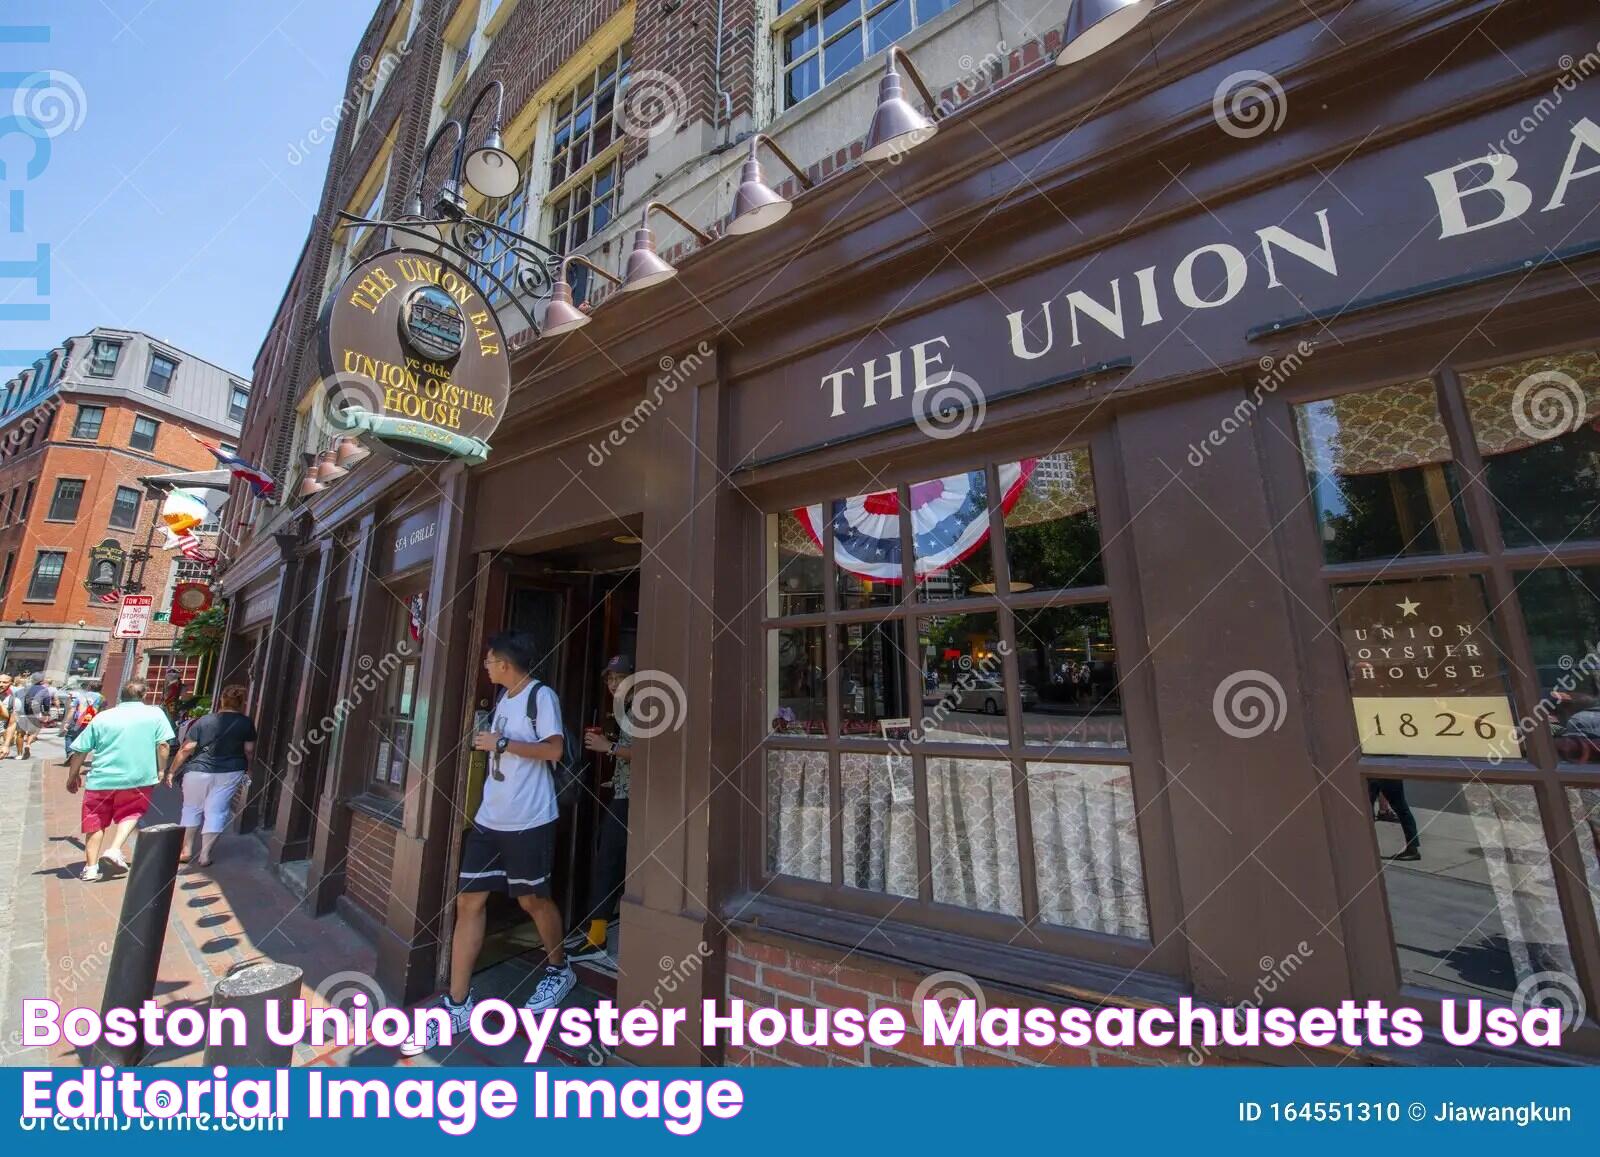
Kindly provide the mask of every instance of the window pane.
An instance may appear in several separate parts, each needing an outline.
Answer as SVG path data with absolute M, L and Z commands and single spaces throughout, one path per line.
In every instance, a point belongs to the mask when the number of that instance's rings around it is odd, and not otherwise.
M 889 738 L 889 730 L 904 731 L 912 715 L 906 680 L 906 653 L 903 621 L 894 620 L 875 624 L 848 624 L 837 627 L 840 665 L 839 686 L 842 732 L 848 736 Z
M 868 54 L 876 53 L 884 49 L 911 30 L 911 0 L 895 0 L 891 4 L 868 19 Z
M 35 567 L 26 598 L 40 600 L 54 600 L 64 565 L 65 553 L 53 551 L 40 551 L 36 557 Z
M 1548 720 L 1560 758 L 1568 762 L 1600 764 L 1600 568 L 1551 569 L 1522 575 L 1518 581 L 1518 596 L 1527 626 L 1542 700 L 1538 721 Z
M 791 64 L 816 47 L 818 40 L 816 16 L 812 15 L 784 33 L 783 58 L 785 64 Z
M 841 793 L 841 815 L 844 885 L 903 897 L 916 897 L 919 893 L 918 880 L 914 777 L 911 758 L 905 755 L 846 753 L 840 755 Z
M 93 406 L 79 406 L 77 413 L 72 436 L 76 438 L 97 439 L 101 430 L 105 411 L 103 407 Z
M 1363 753 L 1371 755 L 1423 755 L 1462 758 L 1516 758 L 1521 754 L 1506 677 L 1508 662 L 1494 629 L 1483 581 L 1479 576 L 1466 575 L 1336 586 L 1333 593 L 1341 641 L 1345 650 L 1353 705 Z
M 1583 351 L 1564 355 L 1539 358 L 1462 376 L 1469 413 L 1507 545 L 1520 546 L 1600 538 L 1600 377 L 1600 352 Z
M 823 35 L 825 39 L 831 38 L 860 18 L 861 12 L 860 0 L 830 0 L 823 6 Z
M 1012 769 L 1008 761 L 932 758 L 927 761 L 927 780 L 933 900 L 939 902 L 1020 917 L 1022 913 L 1021 888 Z
M 820 87 L 819 71 L 820 67 L 819 58 L 813 55 L 791 69 L 785 75 L 785 107 L 796 104 L 818 91 Z
M 1534 789 L 1530 786 L 1389 779 L 1369 780 L 1369 800 L 1380 811 L 1375 826 L 1390 915 L 1403 983 L 1470 996 L 1511 998 L 1525 979 L 1544 972 L 1574 974 Z
M 1588 787 L 1569 787 L 1566 792 L 1574 826 L 1577 848 L 1584 867 L 1590 899 L 1596 920 L 1600 920 L 1600 786 Z
M 974 595 L 993 595 L 996 590 L 990 538 L 989 505 L 986 471 L 980 470 L 916 484 L 910 487 L 910 503 L 919 600 L 928 602 L 947 601 Z
M 1326 562 L 1337 563 L 1411 555 L 1454 553 L 1473 548 L 1461 504 L 1452 452 L 1431 381 L 1420 381 L 1335 398 L 1296 407 L 1298 431 Z
M 916 0 L 918 24 L 925 23 L 956 4 L 958 0 Z
M 47 517 L 52 520 L 65 521 L 74 520 L 78 513 L 84 489 L 84 480 L 72 479 L 61 479 L 57 482 Z
M 999 467 L 1012 592 L 1102 585 L 1104 581 L 1094 484 L 1088 451 L 1077 449 Z
M 1028 765 L 1027 773 L 1040 919 L 1044 923 L 1144 940 L 1150 937 L 1131 772 L 1128 768 L 1041 762 Z
M 900 598 L 901 560 L 898 494 L 893 490 L 831 503 L 836 587 L 839 608 L 844 610 L 897 605 Z M 807 515 L 814 530 L 820 530 L 823 506 L 807 507 Z
M 1112 635 L 1109 607 L 1103 604 L 1071 607 L 1049 607 L 1018 612 L 1016 626 L 1019 670 L 1022 678 L 1024 737 L 1031 744 L 1096 746 L 1126 746 L 1127 736 L 1121 701 L 1116 649 Z
M 769 750 L 767 754 L 767 868 L 770 873 L 830 883 L 830 823 L 828 757 L 825 752 Z
M 824 572 L 821 546 L 813 531 L 795 512 L 786 511 L 768 515 L 768 561 L 769 589 L 767 614 L 774 617 L 821 612 L 824 608 L 823 584 Z
M 168 359 L 159 355 L 153 355 L 145 386 L 153 391 L 165 394 L 169 391 L 171 378 L 175 370 L 175 363 Z
M 997 613 L 932 617 L 918 621 L 920 668 L 923 673 L 923 708 L 918 724 L 921 739 L 927 742 L 986 742 L 1002 747 L 1008 740 L 1003 654 Z M 1024 711 L 1029 708 L 1024 694 Z
M 111 526 L 123 529 L 131 529 L 135 527 L 142 495 L 138 489 L 119 486 L 116 491 L 110 520 Z
M 824 627 L 786 628 L 767 632 L 768 648 L 768 724 L 774 733 L 824 734 L 826 730 L 827 675 Z
M 861 35 L 858 28 L 853 28 L 836 40 L 825 43 L 823 50 L 824 64 L 824 83 L 830 83 L 847 72 L 863 60 L 863 48 Z

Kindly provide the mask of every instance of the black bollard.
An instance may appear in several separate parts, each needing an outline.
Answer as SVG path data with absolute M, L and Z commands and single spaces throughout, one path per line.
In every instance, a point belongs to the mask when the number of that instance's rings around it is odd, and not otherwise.
M 170 823 L 139 829 L 110 961 L 101 1009 L 102 1019 L 113 1007 L 136 1010 L 153 997 L 185 829 Z M 121 1047 L 101 1041 L 93 1048 L 92 1063 L 125 1067 L 138 1064 L 145 1053 L 142 1039 Z
M 292 1063 L 293 1044 L 274 1044 L 266 1034 L 266 1001 L 279 1000 L 279 1023 L 275 1027 L 281 1030 L 290 1029 L 290 1019 L 284 1016 L 288 1003 L 300 997 L 303 974 L 298 966 L 266 961 L 237 965 L 219 982 L 213 992 L 211 1004 L 212 1009 L 237 1008 L 242 1014 L 247 1028 L 244 1044 L 233 1044 L 230 1031 L 222 1033 L 228 1040 L 207 1046 L 204 1056 L 205 1066 L 226 1065 L 233 1068 L 258 1066 L 287 1067 Z

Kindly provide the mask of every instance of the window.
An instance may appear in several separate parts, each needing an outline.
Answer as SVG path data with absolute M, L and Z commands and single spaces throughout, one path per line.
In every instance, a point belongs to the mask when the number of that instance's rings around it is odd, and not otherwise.
M 395 588 L 384 588 L 391 601 L 387 637 L 391 654 L 401 658 L 383 685 L 374 727 L 374 749 L 368 785 L 373 794 L 396 799 L 403 793 L 410 761 L 414 722 L 419 692 L 420 655 L 412 636 L 413 615 L 423 615 L 424 584 L 408 583 Z
M 839 78 L 867 58 L 882 51 L 911 31 L 953 6 L 956 0 L 778 0 L 779 15 L 775 25 L 779 42 L 780 89 L 784 109 L 793 106 Z
M 83 479 L 62 478 L 57 481 L 46 520 L 70 522 L 76 520 L 84 490 L 85 484 Z
M 142 451 L 152 451 L 155 446 L 159 422 L 146 416 L 140 415 L 135 417 L 132 433 L 130 437 L 130 447 Z
M 248 388 L 237 383 L 231 383 L 228 416 L 229 420 L 236 423 L 242 423 L 247 411 L 250 395 Z
M 0 602 L 8 596 L 16 558 L 16 550 L 7 553 L 3 568 L 0 572 Z
M 471 265 L 470 270 L 486 291 L 487 300 L 497 306 L 507 300 L 507 294 L 496 284 L 495 277 L 505 282 L 515 291 L 511 277 L 518 263 L 509 243 L 503 238 L 491 232 L 486 235 L 485 247 L 479 255 L 481 260 Z M 531 177 L 530 156 L 525 155 L 521 162 L 521 171 L 530 175 L 513 194 L 500 200 L 487 219 L 512 232 L 521 233 L 526 227 L 528 200 L 528 181 Z
M 140 489 L 118 485 L 115 492 L 114 502 L 110 516 L 110 526 L 114 528 L 130 530 L 137 526 L 138 516 L 142 495 Z
M 631 70 L 631 41 L 625 43 L 563 97 L 554 110 L 547 204 L 549 248 L 564 254 L 573 252 L 608 225 L 616 211 L 620 173 L 617 152 L 611 147 L 623 138 L 616 128 L 614 111 L 623 100 Z M 586 299 L 589 282 L 588 273 L 580 266 L 572 268 L 574 301 Z
M 105 413 L 105 406 L 79 405 L 77 411 L 72 431 L 72 437 L 76 439 L 97 440 L 102 429 Z
M 68 677 L 95 678 L 99 676 L 105 647 L 104 643 L 75 642 L 71 651 L 67 673 Z
M 169 356 L 153 352 L 144 388 L 165 395 L 170 393 L 172 379 L 177 367 L 176 361 Z
M 56 597 L 66 555 L 64 551 L 39 550 L 37 554 L 34 569 L 26 597 L 28 601 L 52 602 Z
M 887 897 L 898 920 L 935 919 L 919 905 L 941 905 L 1008 918 L 993 928 L 1071 942 L 1077 955 L 1101 953 L 1081 932 L 1146 943 L 1152 939 L 1145 890 L 1145 861 L 1165 853 L 1141 848 L 1134 787 L 1137 771 L 1124 718 L 1122 684 L 1089 451 L 1073 449 L 989 465 L 884 491 L 771 514 L 767 516 L 763 786 L 766 885 L 782 894 L 785 876 L 832 885 L 828 903 L 882 915 Z M 910 512 L 910 557 L 901 550 L 901 512 Z
M 1352 763 L 1371 804 L 1389 925 L 1403 984 L 1444 994 L 1511 999 L 1537 974 L 1579 975 L 1573 961 L 1600 914 L 1600 871 L 1593 854 L 1600 808 L 1594 772 L 1600 761 L 1600 528 L 1600 351 L 1576 351 L 1348 392 L 1294 406 L 1293 415 L 1308 484 L 1309 516 L 1322 550 L 1330 629 L 1341 645 L 1349 693 L 1321 710 L 1349 736 Z
M 31 511 L 31 505 L 35 490 L 35 481 L 29 481 L 26 485 L 22 502 L 19 512 L 19 518 L 24 521 L 28 518 Z
M 89 371 L 90 375 L 100 377 L 111 377 L 115 374 L 122 347 L 120 342 L 97 337 L 92 344 Z

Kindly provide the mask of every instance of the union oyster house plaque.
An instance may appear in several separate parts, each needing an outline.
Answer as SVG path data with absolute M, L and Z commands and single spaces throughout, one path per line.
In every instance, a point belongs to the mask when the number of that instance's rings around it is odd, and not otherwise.
M 470 276 L 432 254 L 402 248 L 383 251 L 355 266 L 326 304 L 321 321 L 320 363 L 330 420 L 410 461 L 431 462 L 457 458 L 478 464 L 488 457 L 490 436 L 499 423 L 509 391 L 509 360 L 495 314 Z

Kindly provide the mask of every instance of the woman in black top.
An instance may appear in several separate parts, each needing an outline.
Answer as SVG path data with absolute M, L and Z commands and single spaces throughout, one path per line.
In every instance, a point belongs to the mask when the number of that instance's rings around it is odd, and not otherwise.
M 198 867 L 210 867 L 215 840 L 230 823 L 234 804 L 248 779 L 248 767 L 254 755 L 256 731 L 252 720 L 242 712 L 248 689 L 236 684 L 223 689 L 219 701 L 219 710 L 192 723 L 164 780 L 169 786 L 182 774 L 183 808 L 181 822 L 185 830 L 185 842 L 193 851 Z M 180 857 L 180 862 L 188 862 L 191 852 L 186 850 Z M 191 842 L 189 838 L 198 831 L 199 839 Z

